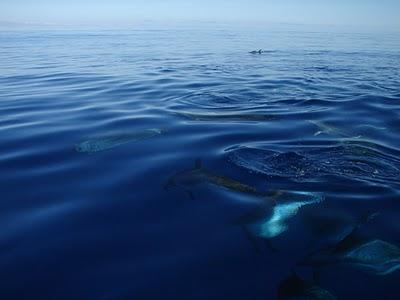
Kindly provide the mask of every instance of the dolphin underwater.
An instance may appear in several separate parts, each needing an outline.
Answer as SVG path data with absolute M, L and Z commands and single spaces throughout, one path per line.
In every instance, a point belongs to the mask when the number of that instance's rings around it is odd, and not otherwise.
M 400 268 L 400 248 L 388 242 L 378 239 L 373 239 L 375 240 L 363 241 L 359 240 L 353 243 L 355 244 L 339 251 L 331 251 L 314 254 L 310 257 L 306 258 L 300 265 L 320 268 L 335 265 L 348 265 L 376 275 L 387 275 L 392 273 Z
M 75 145 L 75 149 L 77 152 L 88 153 L 90 154 L 110 149 L 126 143 L 147 139 L 167 132 L 162 129 L 153 128 L 155 129 L 146 129 L 142 131 L 127 133 L 120 134 L 106 135 L 101 136 L 92 138 Z
M 259 252 L 255 237 L 260 237 L 266 239 L 273 238 L 288 230 L 287 221 L 298 213 L 301 207 L 312 204 L 315 204 L 323 201 L 323 196 L 318 193 L 314 193 L 294 191 L 273 190 L 266 192 L 261 192 L 252 187 L 225 176 L 216 174 L 203 167 L 201 160 L 196 160 L 194 168 L 184 170 L 172 176 L 168 181 L 164 188 L 167 189 L 178 186 L 183 188 L 189 195 L 191 199 L 195 198 L 189 188 L 198 184 L 205 183 L 213 185 L 233 191 L 261 198 L 262 200 L 261 205 L 235 220 L 232 224 L 240 226 L 244 231 L 247 237 Z
M 336 297 L 328 291 L 318 286 L 315 282 L 315 280 L 311 281 L 305 280 L 300 277 L 293 271 L 291 275 L 280 283 L 277 290 L 277 296 L 278 300 L 287 300 L 294 299 L 301 300 L 299 299 L 310 300 L 336 300 Z
M 253 113 L 224 113 L 220 114 L 212 113 L 205 113 L 183 112 L 179 112 L 178 115 L 186 118 L 193 121 L 228 121 L 226 122 L 233 121 L 231 122 L 240 121 L 260 121 L 273 120 L 277 118 L 275 116 Z
M 374 213 L 363 217 L 350 233 L 336 244 L 330 247 L 318 250 L 308 255 L 299 265 L 304 266 L 308 266 L 321 268 L 337 264 L 341 264 L 353 266 L 376 275 L 386 275 L 400 269 L 400 247 L 379 239 L 366 239 L 358 233 L 359 228 L 364 224 L 374 218 L 378 214 Z
M 386 275 L 400 269 L 400 248 L 388 242 L 377 239 L 364 243 L 355 248 L 349 251 L 345 254 L 343 262 L 348 262 L 369 272 L 379 275 Z
M 332 246 L 336 244 L 343 239 L 353 231 L 360 221 L 355 218 L 349 213 L 341 210 L 337 210 L 330 208 L 319 208 L 308 211 L 302 215 L 302 221 L 308 231 L 311 235 L 312 239 L 309 246 L 316 249 L 323 247 Z
M 197 159 L 193 168 L 187 169 L 179 172 L 169 178 L 163 189 L 169 189 L 175 187 L 181 187 L 188 193 L 191 198 L 194 198 L 190 188 L 199 184 L 204 183 L 227 189 L 232 191 L 250 195 L 258 197 L 267 198 L 274 196 L 274 192 L 265 193 L 259 191 L 253 187 L 230 178 L 226 176 L 217 174 L 203 167 L 201 159 Z

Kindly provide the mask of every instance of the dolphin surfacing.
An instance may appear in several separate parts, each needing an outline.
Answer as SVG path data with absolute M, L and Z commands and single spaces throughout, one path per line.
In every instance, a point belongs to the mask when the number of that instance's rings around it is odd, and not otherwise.
M 255 50 L 248 52 L 251 54 L 262 54 L 263 52 L 263 50 L 261 49 L 257 50 Z

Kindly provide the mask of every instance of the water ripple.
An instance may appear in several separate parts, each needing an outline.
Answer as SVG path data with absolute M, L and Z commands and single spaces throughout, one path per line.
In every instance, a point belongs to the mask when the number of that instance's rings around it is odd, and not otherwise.
M 3 229 L 0 235 L 0 268 L 5 275 L 0 284 L 0 299 L 105 299 L 115 297 L 138 299 L 186 299 L 242 298 L 257 299 L 274 298 L 278 284 L 309 251 L 312 244 L 326 241 L 321 234 L 331 229 L 316 222 L 309 222 L 320 235 L 312 238 L 301 222 L 308 214 L 323 210 L 348 215 L 353 224 L 368 212 L 380 211 L 382 217 L 369 223 L 365 233 L 400 245 L 398 231 L 400 184 L 400 40 L 398 35 L 301 31 L 151 30 L 106 31 L 36 31 L 0 32 L 0 157 L 1 180 L 0 223 Z M 282 201 L 282 190 L 301 191 L 304 195 L 323 194 L 326 200 L 315 207 L 300 208 L 285 234 L 271 241 L 279 251 L 272 252 L 264 240 L 255 240 L 233 221 L 254 210 L 262 212 L 268 223 L 265 199 L 225 190 L 233 182 L 242 182 Z M 375 299 L 397 294 L 398 272 L 381 280 L 335 269 L 321 280 L 345 298 Z M 164 187 L 169 177 L 184 171 L 188 174 L 183 190 L 166 191 Z M 104 150 L 86 154 L 77 152 L 75 145 L 87 141 L 100 145 Z M 124 133 L 148 132 L 149 128 L 166 130 L 157 137 L 139 138 L 134 134 L 124 138 Z M 261 47 L 266 51 L 254 56 L 248 52 Z M 359 287 L 346 285 L 355 280 L 367 283 Z M 280 204 L 276 210 L 284 214 L 288 206 Z M 215 185 L 201 184 L 208 179 Z

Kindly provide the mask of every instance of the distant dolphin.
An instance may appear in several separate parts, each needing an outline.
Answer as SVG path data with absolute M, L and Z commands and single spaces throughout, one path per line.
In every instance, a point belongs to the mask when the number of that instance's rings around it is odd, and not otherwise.
M 261 49 L 257 50 L 259 51 L 255 50 L 248 52 L 251 54 L 262 54 L 263 52 L 263 50 Z
M 147 129 L 140 131 L 119 134 L 109 135 L 105 135 L 97 137 L 92 138 L 88 140 L 82 142 L 76 145 L 75 148 L 77 152 L 89 153 L 93 153 L 102 151 L 110 149 L 118 146 L 124 144 L 135 141 L 146 139 L 162 134 L 166 132 L 165 130 L 161 129 L 153 128 L 155 129 Z
M 328 291 L 320 287 L 315 283 L 315 279 L 312 281 L 305 280 L 301 278 L 293 271 L 291 275 L 279 284 L 277 292 L 278 296 L 278 300 L 289 300 L 294 299 L 313 300 L 336 300 L 336 297 Z

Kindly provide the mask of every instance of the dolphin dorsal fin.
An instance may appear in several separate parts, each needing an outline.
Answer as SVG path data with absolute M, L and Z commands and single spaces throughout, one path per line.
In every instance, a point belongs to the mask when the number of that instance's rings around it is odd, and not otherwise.
M 197 160 L 196 158 L 195 165 L 195 169 L 201 169 L 202 167 L 202 161 L 199 157 Z

